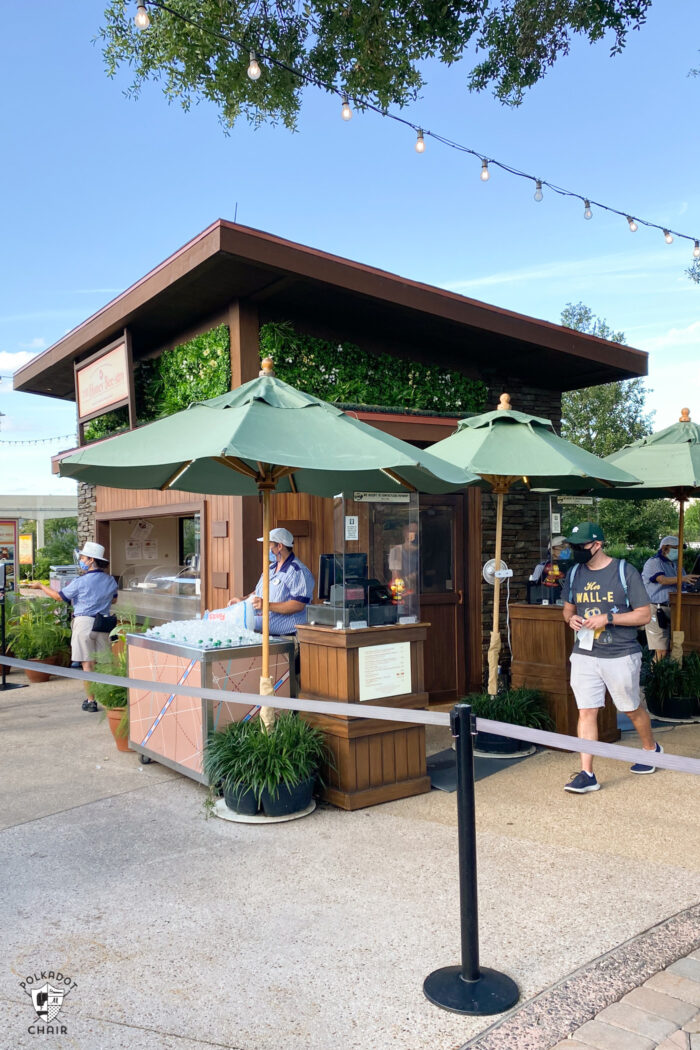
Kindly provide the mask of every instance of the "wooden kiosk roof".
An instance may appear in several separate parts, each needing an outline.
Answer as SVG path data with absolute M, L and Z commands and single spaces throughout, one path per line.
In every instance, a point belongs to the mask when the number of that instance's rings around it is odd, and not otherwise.
M 436 363 L 487 379 L 490 374 L 520 378 L 527 385 L 560 391 L 646 375 L 648 355 L 644 352 L 494 306 L 276 237 L 270 234 L 219 219 L 151 271 L 15 374 L 14 389 L 74 400 L 74 364 L 129 329 L 136 359 L 178 342 L 220 314 L 222 321 L 232 301 L 246 301 L 257 309 L 260 322 L 289 319 L 302 331 L 328 339 L 352 341 L 369 350 L 383 351 Z

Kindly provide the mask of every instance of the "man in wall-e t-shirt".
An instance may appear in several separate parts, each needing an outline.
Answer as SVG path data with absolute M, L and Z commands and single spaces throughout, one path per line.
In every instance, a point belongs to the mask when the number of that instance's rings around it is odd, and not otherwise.
M 659 754 L 663 749 L 655 742 L 648 713 L 641 704 L 640 689 L 641 649 L 637 640 L 637 629 L 649 622 L 651 614 L 649 598 L 639 573 L 633 566 L 604 554 L 604 532 L 595 522 L 583 522 L 573 528 L 567 539 L 573 554 L 573 565 L 563 585 L 563 618 L 577 635 L 571 657 L 571 686 L 579 710 L 578 729 L 579 739 L 598 740 L 598 709 L 605 706 L 606 687 L 617 709 L 631 720 L 639 736 L 644 750 Z M 583 793 L 599 790 L 600 786 L 593 772 L 591 755 L 581 753 L 581 771 L 564 787 L 568 792 Z M 654 764 L 636 763 L 630 768 L 633 773 L 654 773 Z

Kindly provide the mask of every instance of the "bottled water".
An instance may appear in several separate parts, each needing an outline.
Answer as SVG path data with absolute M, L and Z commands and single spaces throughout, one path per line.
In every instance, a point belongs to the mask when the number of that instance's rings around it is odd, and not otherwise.
M 206 619 L 200 619 L 172 621 L 167 623 L 149 628 L 146 632 L 146 636 L 159 640 L 203 650 L 222 649 L 260 644 L 261 635 L 226 620 Z

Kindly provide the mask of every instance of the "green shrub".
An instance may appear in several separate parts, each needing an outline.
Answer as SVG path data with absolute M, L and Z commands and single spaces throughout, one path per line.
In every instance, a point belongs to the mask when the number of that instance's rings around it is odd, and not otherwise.
M 212 787 L 221 784 L 225 791 L 238 792 L 252 789 L 259 804 L 265 789 L 274 799 L 278 796 L 280 784 L 291 788 L 317 775 L 321 765 L 331 765 L 331 758 L 322 733 L 304 720 L 288 712 L 280 714 L 271 730 L 267 731 L 260 719 L 231 723 L 223 729 L 212 732 L 208 739 L 203 758 L 204 771 Z
M 53 656 L 67 648 L 70 638 L 67 606 L 51 599 L 34 598 L 17 601 L 13 606 L 7 627 L 7 643 L 17 659 L 38 660 Z
M 493 696 L 487 693 L 472 694 L 464 698 L 464 703 L 468 703 L 476 717 L 537 729 L 550 730 L 554 729 L 554 722 L 549 712 L 545 698 L 539 690 L 519 686 Z

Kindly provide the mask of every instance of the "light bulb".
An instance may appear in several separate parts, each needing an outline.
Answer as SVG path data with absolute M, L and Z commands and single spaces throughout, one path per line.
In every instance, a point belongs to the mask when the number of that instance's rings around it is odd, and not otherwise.
M 140 29 L 144 29 L 150 27 L 150 19 L 143 0 L 137 4 L 137 12 L 134 19 L 136 26 Z
M 342 101 L 342 105 L 341 114 L 343 120 L 348 121 L 352 119 L 352 112 L 347 95 L 343 95 Z
M 629 226 L 630 232 L 635 233 L 639 227 L 633 217 L 627 215 L 627 219 Z
M 663 230 L 665 242 L 670 245 L 673 241 L 673 237 L 671 234 L 669 230 L 665 229 Z
M 542 184 L 541 180 L 536 180 L 536 189 L 534 195 L 534 200 L 538 202 L 542 201 L 543 197 L 542 188 Z
M 700 241 L 695 240 L 694 244 L 693 253 L 693 259 L 700 259 Z
M 261 77 L 261 69 L 257 61 L 255 51 L 250 51 L 249 55 L 250 61 L 247 70 L 247 75 L 251 80 L 256 81 Z
M 592 218 L 592 212 L 589 201 L 585 199 L 584 204 L 584 219 L 589 220 Z
M 425 150 L 425 143 L 422 129 L 418 129 L 417 135 L 417 139 L 415 145 L 415 149 L 417 153 L 423 153 Z
M 489 180 L 490 176 L 487 159 L 482 159 L 482 169 L 480 175 L 481 180 L 485 182 Z

